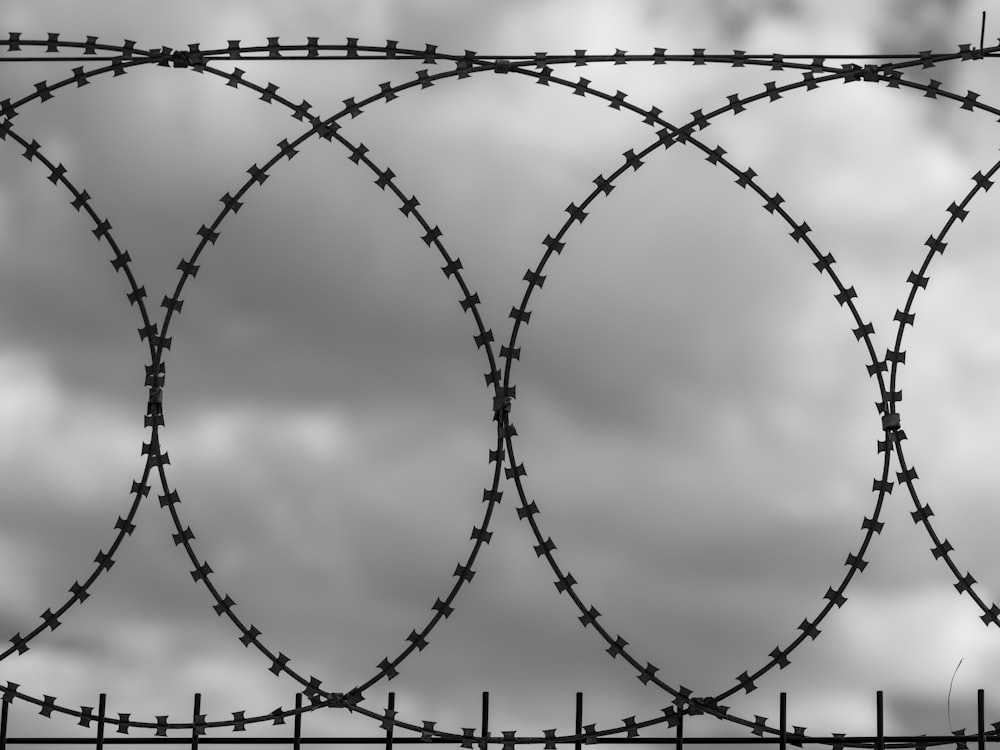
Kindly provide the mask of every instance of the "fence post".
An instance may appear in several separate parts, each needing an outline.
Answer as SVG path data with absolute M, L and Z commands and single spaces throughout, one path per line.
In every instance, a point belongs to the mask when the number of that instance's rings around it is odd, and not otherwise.
M 8 718 L 9 704 L 7 700 L 3 700 L 0 709 L 0 750 L 6 750 L 7 732 Z
M 104 740 L 104 725 L 106 709 L 106 693 L 100 693 L 99 696 L 98 706 L 97 727 L 96 750 L 103 750 Z
M 293 723 L 293 746 L 294 750 L 300 750 L 302 733 L 302 705 L 303 697 L 301 692 L 297 692 L 295 698 L 295 713 Z
M 482 723 L 481 730 L 483 739 L 480 745 L 482 750 L 488 750 L 489 726 L 489 694 L 487 690 L 482 693 Z
M 683 750 L 684 738 L 684 718 L 685 714 L 682 712 L 678 714 L 675 743 L 675 750 Z
M 191 750 L 197 750 L 199 742 L 197 721 L 201 710 L 201 693 L 194 693 L 193 710 L 193 720 L 191 746 Z
M 884 717 L 883 690 L 877 690 L 876 697 L 877 740 L 875 746 L 876 750 L 884 750 Z
M 394 725 L 391 721 L 388 721 L 386 728 L 386 737 L 385 750 L 392 750 L 393 743 Z M 386 715 L 390 717 L 394 715 L 395 694 L 394 691 L 390 691 L 387 698 Z
M 583 728 L 583 696 L 582 692 L 577 692 L 575 698 L 575 734 L 579 736 L 582 734 Z M 578 739 L 575 743 L 575 750 L 582 750 L 582 740 Z
M 981 687 L 977 692 L 978 735 L 978 750 L 985 750 L 985 691 Z

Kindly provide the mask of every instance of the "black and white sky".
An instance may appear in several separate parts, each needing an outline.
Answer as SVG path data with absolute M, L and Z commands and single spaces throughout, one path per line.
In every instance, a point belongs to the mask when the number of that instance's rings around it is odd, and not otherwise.
M 873 507 L 872 478 L 880 474 L 878 397 L 851 319 L 804 245 L 698 150 L 656 151 L 571 231 L 530 303 L 511 414 L 528 491 L 582 597 L 669 682 L 716 695 L 792 639 L 842 577 Z M 364 682 L 428 620 L 481 524 L 495 433 L 475 326 L 418 227 L 342 146 L 313 139 L 250 194 L 205 253 L 170 332 L 162 438 L 183 515 L 218 581 L 275 648 L 337 690 Z M 124 282 L 68 193 L 8 140 L 0 150 L 0 638 L 31 630 L 109 543 L 142 467 L 145 351 Z M 232 1 L 151 3 L 3 0 L 0 33 L 134 41 L 142 48 L 347 38 L 481 54 L 685 51 L 809 54 L 950 51 L 979 38 L 980 11 L 987 10 L 987 43 L 1000 33 L 1000 15 L 984 4 L 950 1 L 509 0 Z M 341 129 L 413 196 L 463 270 L 500 349 L 544 244 L 594 184 L 657 136 L 638 116 L 522 76 L 478 74 L 371 106 Z M 884 352 L 926 246 L 980 172 L 993 167 L 1000 138 L 995 118 L 902 88 L 864 82 L 828 85 L 720 119 L 699 136 L 776 193 L 836 265 Z M 192 70 L 146 67 L 25 105 L 14 123 L 90 197 L 130 256 L 156 314 L 225 194 L 305 127 L 279 107 Z M 886 690 L 889 730 L 938 731 L 947 726 L 946 694 L 958 662 L 950 715 L 955 729 L 972 723 L 976 687 L 1000 697 L 1000 638 L 935 558 L 904 490 L 887 497 L 884 523 L 840 610 L 753 693 L 728 701 L 737 714 L 776 716 L 778 692 L 788 690 L 791 722 L 821 731 L 873 731 L 874 690 Z M 402 718 L 476 726 L 480 691 L 491 690 L 496 729 L 571 728 L 574 691 L 585 692 L 589 724 L 655 716 L 671 697 L 639 682 L 558 592 L 507 482 L 472 581 L 420 651 L 368 694 L 376 710 L 391 686 Z M 297 685 L 272 675 L 193 580 L 154 487 L 116 564 L 54 630 L 0 664 L 0 678 L 79 706 L 106 690 L 113 713 L 185 715 L 197 690 L 210 717 L 289 706 Z M 996 195 L 983 193 L 951 233 L 907 335 L 900 410 L 922 498 L 988 600 L 998 597 L 996 434 L 1000 356 Z M 692 112 L 801 78 L 797 71 L 674 64 L 558 68 L 682 124 Z M 239 62 L 249 80 L 272 83 L 325 116 L 429 66 L 410 61 L 314 62 Z M 913 75 L 1000 104 L 993 60 L 952 64 Z M 0 63 L 0 100 L 71 75 L 73 63 Z M 309 717 L 318 726 L 365 729 L 365 720 L 337 715 Z

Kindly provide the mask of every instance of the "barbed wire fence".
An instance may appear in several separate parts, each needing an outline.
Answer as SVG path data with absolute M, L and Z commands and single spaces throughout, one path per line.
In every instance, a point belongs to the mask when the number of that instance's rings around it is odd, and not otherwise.
M 988 725 L 983 690 L 978 693 L 977 728 L 916 737 L 884 735 L 881 691 L 874 700 L 875 734 L 860 736 L 810 734 L 805 727 L 788 726 L 784 692 L 775 717 L 736 715 L 724 702 L 737 694 L 753 692 L 760 677 L 785 667 L 801 644 L 818 639 L 825 618 L 846 602 L 848 586 L 867 567 L 866 554 L 883 528 L 882 507 L 896 484 L 905 486 L 914 508 L 910 517 L 928 533 L 933 558 L 949 569 L 958 593 L 974 602 L 985 626 L 1000 626 L 1000 606 L 981 595 L 972 572 L 962 572 L 954 546 L 934 529 L 932 508 L 919 497 L 916 470 L 905 458 L 899 380 L 907 328 L 914 325 L 917 294 L 928 287 L 932 262 L 945 251 L 950 230 L 968 216 L 973 199 L 991 188 L 1000 160 L 973 176 L 968 191 L 948 205 L 946 222 L 926 240 L 927 253 L 908 276 L 909 294 L 894 315 L 894 346 L 880 355 L 873 340 L 874 325 L 860 315 L 856 290 L 837 275 L 834 257 L 814 244 L 809 224 L 787 211 L 782 195 L 766 191 L 753 168 L 734 164 L 722 147 L 708 147 L 697 136 L 721 117 L 834 83 L 908 89 L 963 110 L 1000 117 L 1000 109 L 980 100 L 978 92 L 952 92 L 935 79 L 925 83 L 907 75 L 946 63 L 982 61 L 1000 56 L 1000 46 L 961 44 L 957 52 L 826 56 L 707 52 L 704 48 L 678 54 L 658 47 L 651 52 L 493 55 L 405 47 L 394 41 L 369 46 L 352 37 L 341 43 L 282 43 L 276 36 L 259 46 L 231 40 L 225 48 L 141 49 L 129 39 L 120 44 L 62 39 L 58 33 L 34 40 L 12 31 L 0 44 L 0 63 L 79 62 L 67 78 L 36 83 L 33 92 L 0 100 L 0 137 L 67 194 L 73 209 L 90 217 L 93 236 L 110 250 L 112 270 L 125 281 L 127 301 L 139 317 L 138 335 L 147 348 L 144 469 L 131 488 L 131 506 L 114 524 L 114 539 L 96 554 L 90 575 L 70 586 L 68 598 L 47 608 L 32 631 L 14 634 L 0 660 L 26 652 L 71 609 L 87 600 L 96 581 L 114 566 L 116 555 L 136 529 L 136 512 L 158 483 L 158 505 L 171 516 L 174 543 L 189 560 L 192 579 L 210 593 L 216 614 L 229 620 L 242 644 L 262 656 L 271 674 L 287 676 L 301 686 L 293 707 L 256 715 L 233 711 L 231 718 L 208 717 L 195 695 L 191 717 L 108 715 L 103 693 L 95 706 L 73 706 L 53 695 L 32 696 L 10 681 L 1 689 L 0 746 L 28 742 L 112 744 L 246 742 L 309 743 L 446 743 L 468 748 L 533 744 L 550 748 L 606 742 L 695 744 L 740 742 L 847 747 L 915 747 L 1000 741 L 1000 721 Z M 578 594 L 576 578 L 558 562 L 554 538 L 543 529 L 538 502 L 529 499 L 527 470 L 517 453 L 515 365 L 520 361 L 519 339 L 554 262 L 591 209 L 656 152 L 677 146 L 699 150 L 711 166 L 727 171 L 738 186 L 757 195 L 765 211 L 781 223 L 829 284 L 835 301 L 850 316 L 852 333 L 865 352 L 867 373 L 877 389 L 879 475 L 872 482 L 873 510 L 862 520 L 860 541 L 846 556 L 844 575 L 825 590 L 822 606 L 801 620 L 796 637 L 745 668 L 723 692 L 705 697 L 661 679 L 658 668 L 631 649 L 627 640 L 604 623 L 602 612 Z M 163 395 L 171 329 L 208 248 L 218 240 L 224 223 L 241 209 L 245 198 L 313 137 L 341 146 L 352 163 L 363 167 L 415 227 L 423 243 L 440 257 L 441 270 L 454 287 L 462 313 L 473 320 L 475 348 L 482 354 L 496 435 L 481 521 L 473 527 L 467 556 L 456 564 L 453 585 L 432 604 L 430 619 L 412 630 L 397 654 L 381 659 L 368 679 L 345 692 L 334 692 L 296 665 L 235 609 L 236 604 L 198 549 L 195 535 L 179 507 L 180 495 L 168 477 L 169 456 L 159 437 L 165 418 Z M 442 231 L 422 214 L 417 196 L 403 192 L 391 167 L 378 163 L 365 144 L 347 139 L 340 124 L 363 115 L 373 104 L 389 105 L 402 94 L 482 75 L 522 76 L 551 90 L 593 99 L 649 126 L 653 133 L 646 146 L 627 150 L 615 172 L 593 178 L 594 189 L 565 209 L 566 218 L 543 240 L 540 260 L 525 272 L 523 296 L 510 308 L 510 335 L 499 344 L 460 259 L 445 247 Z M 180 260 L 174 291 L 161 300 L 159 317 L 108 219 L 97 211 L 88 192 L 73 182 L 64 165 L 48 158 L 40 144 L 16 126 L 19 112 L 104 76 L 117 77 L 154 66 L 207 76 L 283 109 L 302 126 L 297 137 L 282 139 L 266 161 L 248 167 L 248 180 L 220 198 L 222 206 L 211 223 L 200 226 L 196 250 Z M 438 727 L 436 722 L 399 716 L 391 692 L 386 707 L 367 706 L 364 694 L 376 684 L 393 679 L 408 656 L 427 647 L 432 630 L 453 611 L 459 592 L 473 580 L 478 554 L 491 538 L 491 522 L 504 487 L 518 493 L 517 516 L 531 528 L 536 556 L 549 564 L 557 594 L 569 597 L 579 611 L 579 623 L 597 633 L 610 657 L 628 662 L 640 682 L 664 692 L 670 703 L 650 718 L 625 717 L 613 727 L 584 723 L 582 694 L 577 694 L 574 731 L 562 735 L 556 729 L 489 732 L 489 694 L 484 692 L 479 728 Z M 659 108 L 636 106 L 621 89 L 609 94 L 586 79 L 559 75 L 563 68 L 591 65 L 664 65 L 668 63 L 797 71 L 802 80 L 782 85 L 770 82 L 752 96 L 732 95 L 718 108 L 694 111 L 685 123 L 668 122 Z M 339 112 L 317 115 L 308 101 L 291 101 L 272 83 L 254 83 L 240 67 L 228 72 L 212 64 L 239 60 L 416 61 L 433 66 L 400 83 L 384 82 L 372 96 L 345 99 Z M 8 722 L 14 704 L 36 707 L 42 716 L 64 715 L 95 731 L 93 739 L 11 737 Z M 339 708 L 369 718 L 382 736 L 308 738 L 301 728 L 308 712 Z M 684 736 L 684 717 L 711 716 L 740 730 L 744 736 Z M 243 734 L 251 726 L 290 722 L 294 727 L 287 738 L 257 738 Z M 669 734 L 649 736 L 658 726 Z

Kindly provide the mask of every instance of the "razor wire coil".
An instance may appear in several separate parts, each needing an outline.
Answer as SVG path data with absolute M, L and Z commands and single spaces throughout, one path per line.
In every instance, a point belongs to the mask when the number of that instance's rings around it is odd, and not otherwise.
M 595 55 L 576 49 L 572 55 L 480 55 L 467 49 L 463 54 L 441 52 L 436 45 L 408 49 L 391 40 L 382 45 L 363 45 L 351 37 L 343 44 L 322 44 L 313 36 L 304 44 L 286 44 L 271 36 L 266 45 L 246 46 L 234 39 L 226 48 L 139 49 L 134 42 L 65 41 L 57 34 L 30 40 L 12 31 L 0 44 L 0 61 L 78 61 L 110 64 L 88 70 L 73 68 L 73 75 L 51 84 L 43 80 L 22 98 L 0 100 L 0 138 L 24 148 L 23 158 L 47 169 L 49 181 L 70 191 L 72 207 L 94 222 L 93 236 L 111 248 L 113 270 L 125 278 L 128 302 L 141 316 L 140 339 L 149 351 L 145 383 L 149 392 L 144 423 L 151 435 L 140 451 L 146 458 L 141 477 L 132 483 L 130 508 L 115 521 L 116 534 L 107 551 L 99 550 L 91 576 L 71 586 L 69 600 L 42 613 L 41 623 L 25 636 L 15 633 L 0 660 L 28 651 L 31 642 L 47 629 L 55 630 L 66 611 L 90 597 L 93 584 L 114 565 L 116 552 L 134 531 L 138 505 L 151 491 L 154 472 L 162 490 L 158 504 L 172 517 L 174 546 L 182 547 L 192 566 L 191 577 L 211 594 L 217 616 L 226 616 L 239 632 L 240 641 L 264 656 L 272 673 L 291 677 L 303 688 L 295 707 L 251 717 L 235 711 L 231 720 L 210 720 L 195 709 L 194 721 L 134 720 L 128 714 L 100 719 L 126 735 L 130 729 L 193 731 L 196 736 L 209 728 L 244 730 L 247 724 L 284 721 L 324 707 L 343 707 L 380 722 L 381 729 L 417 731 L 426 740 L 485 745 L 498 740 L 465 728 L 460 732 L 437 729 L 434 721 L 404 722 L 391 706 L 380 712 L 363 706 L 364 692 L 382 679 L 391 680 L 407 656 L 428 646 L 427 635 L 452 612 L 459 591 L 473 579 L 476 556 L 491 537 L 490 523 L 505 482 L 513 484 L 519 498 L 518 519 L 526 520 L 536 541 L 535 552 L 555 573 L 557 593 L 566 593 L 580 612 L 578 620 L 601 636 L 612 659 L 622 656 L 645 686 L 651 683 L 672 697 L 660 716 L 644 720 L 622 719 L 623 726 L 599 729 L 592 723 L 572 734 L 503 732 L 503 745 L 608 741 L 663 723 L 676 728 L 685 716 L 707 714 L 749 730 L 754 735 L 786 738 L 786 729 L 767 726 L 767 717 L 738 717 L 720 702 L 735 694 L 755 690 L 755 682 L 776 667 L 783 669 L 798 646 L 821 635 L 818 625 L 845 602 L 848 585 L 867 565 L 864 554 L 885 525 L 880 519 L 885 498 L 892 490 L 892 455 L 897 457 L 896 483 L 905 485 L 915 508 L 911 516 L 931 536 L 933 557 L 949 567 L 957 591 L 974 601 L 985 625 L 1000 625 L 1000 608 L 977 593 L 972 573 L 961 574 L 951 543 L 937 534 L 929 505 L 921 502 L 915 486 L 918 472 L 904 461 L 897 381 L 906 326 L 914 324 L 916 292 L 926 288 L 934 254 L 943 254 L 949 229 L 966 218 L 972 198 L 991 187 L 1000 162 L 973 176 L 973 186 L 960 202 L 950 204 L 946 224 L 926 241 L 928 251 L 918 269 L 910 273 L 908 298 L 893 320 L 898 324 L 894 347 L 880 357 L 871 338 L 875 327 L 860 314 L 855 287 L 845 285 L 833 268 L 835 259 L 815 245 L 808 222 L 795 220 L 783 206 L 782 195 L 764 190 L 753 168 L 739 169 L 720 146 L 710 148 L 695 136 L 724 114 L 738 115 L 754 103 L 776 101 L 787 94 L 813 90 L 833 81 L 883 83 L 889 88 L 917 90 L 927 97 L 955 102 L 962 110 L 1000 114 L 971 90 L 962 95 L 945 89 L 939 81 L 924 83 L 903 77 L 908 68 L 928 69 L 944 62 L 980 60 L 1000 55 L 1000 46 L 983 49 L 963 43 L 955 53 L 875 56 L 713 54 L 697 47 L 691 54 L 671 54 L 661 47 L 648 54 Z M 844 577 L 822 595 L 825 603 L 815 616 L 803 620 L 793 641 L 775 648 L 760 668 L 743 670 L 731 687 L 713 696 L 695 697 L 689 689 L 663 682 L 656 667 L 633 656 L 625 639 L 604 627 L 599 610 L 577 595 L 575 577 L 557 564 L 554 541 L 541 530 L 538 501 L 528 499 L 526 469 L 516 456 L 514 363 L 522 357 L 518 336 L 531 319 L 529 304 L 541 293 L 546 271 L 566 247 L 566 238 L 586 220 L 590 208 L 611 192 L 622 177 L 639 170 L 650 156 L 679 144 L 699 149 L 711 165 L 728 170 L 740 188 L 756 193 L 768 213 L 787 224 L 792 241 L 812 254 L 812 265 L 835 286 L 834 300 L 851 315 L 854 338 L 865 347 L 867 373 L 878 389 L 881 471 L 873 481 L 874 509 L 861 523 L 862 541 L 847 557 Z M 492 477 L 482 496 L 485 508 L 480 524 L 472 529 L 470 553 L 455 569 L 456 581 L 443 599 L 436 599 L 429 622 L 408 636 L 408 643 L 396 657 L 383 659 L 370 679 L 344 692 L 328 692 L 317 677 L 305 677 L 289 665 L 291 658 L 265 644 L 261 631 L 233 612 L 236 602 L 214 583 L 212 567 L 196 553 L 194 533 L 177 508 L 181 496 L 166 477 L 170 459 L 159 438 L 164 421 L 165 351 L 170 349 L 169 324 L 183 309 L 182 294 L 197 274 L 204 256 L 219 238 L 224 220 L 241 209 L 243 198 L 315 136 L 346 148 L 350 161 L 367 169 L 378 187 L 398 200 L 400 212 L 419 226 L 421 241 L 443 259 L 443 274 L 458 286 L 460 308 L 475 325 L 474 343 L 487 359 L 486 384 L 491 391 L 497 446 L 489 452 Z M 624 162 L 606 177 L 598 174 L 588 195 L 564 209 L 568 217 L 544 242 L 540 261 L 525 273 L 526 291 L 508 315 L 512 321 L 508 343 L 499 347 L 480 309 L 480 298 L 462 275 L 462 261 L 445 248 L 442 229 L 425 218 L 416 195 L 407 195 L 391 167 L 381 168 L 364 143 L 349 141 L 340 131 L 340 120 L 357 118 L 372 104 L 389 104 L 406 90 L 418 90 L 488 72 L 521 76 L 537 84 L 605 102 L 611 108 L 636 115 L 657 132 L 651 144 L 623 152 Z M 194 71 L 257 94 L 264 103 L 279 105 L 308 127 L 296 137 L 282 139 L 267 162 L 247 168 L 248 180 L 221 198 L 223 206 L 211 223 L 199 227 L 197 248 L 178 263 L 179 278 L 172 294 L 163 298 L 163 318 L 154 321 L 128 255 L 115 241 L 110 221 L 95 210 L 90 194 L 71 183 L 64 166 L 48 160 L 38 142 L 21 135 L 13 121 L 24 105 L 51 100 L 55 93 L 109 73 L 115 78 L 149 65 Z M 803 80 L 779 86 L 772 81 L 752 96 L 731 95 L 718 109 L 692 111 L 690 120 L 678 126 L 664 120 L 658 108 L 637 106 L 620 90 L 611 95 L 581 77 L 575 82 L 554 73 L 559 65 L 665 63 L 800 70 Z M 454 70 L 430 73 L 425 69 L 400 84 L 383 83 L 370 97 L 345 99 L 343 109 L 325 118 L 315 115 L 309 102 L 293 103 L 274 84 L 256 85 L 239 67 L 228 73 L 210 65 L 223 60 L 400 60 L 454 64 Z M 15 699 L 41 707 L 41 714 L 64 713 L 87 725 L 94 719 L 93 707 L 70 708 L 48 694 L 39 700 L 10 683 L 2 690 L 3 711 Z M 827 60 L 887 60 L 892 62 L 832 65 Z M 810 739 L 804 726 L 793 728 L 798 741 Z M 44 47 L 43 57 L 17 54 Z M 1000 721 L 989 735 L 1000 737 Z

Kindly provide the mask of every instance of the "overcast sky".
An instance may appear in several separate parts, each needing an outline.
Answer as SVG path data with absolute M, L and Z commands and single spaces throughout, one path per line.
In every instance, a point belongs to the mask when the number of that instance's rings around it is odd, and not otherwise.
M 851 317 L 787 226 L 692 146 L 656 151 L 571 229 L 529 304 L 511 416 L 526 490 L 581 598 L 667 682 L 715 696 L 792 641 L 843 577 L 876 498 L 879 393 Z M 301 671 L 340 691 L 365 682 L 429 620 L 482 523 L 496 437 L 477 328 L 420 227 L 341 145 L 313 139 L 246 196 L 185 288 L 166 361 L 164 446 L 183 521 L 239 615 Z M 143 324 L 89 219 L 10 139 L 0 149 L 0 581 L 4 638 L 31 631 L 111 542 L 142 468 L 145 346 L 135 332 Z M 949 52 L 978 39 L 982 4 L 929 0 L 824 3 L 600 0 L 136 3 L 5 0 L 0 27 L 30 37 L 133 39 L 139 48 L 344 38 L 485 54 L 687 51 L 816 53 Z M 499 354 L 532 270 L 573 204 L 657 135 L 639 116 L 524 76 L 487 73 L 407 92 L 343 122 L 342 132 L 413 196 L 475 292 Z M 698 136 L 776 193 L 857 294 L 880 356 L 890 345 L 914 270 L 956 203 L 997 160 L 996 118 L 907 88 L 834 83 L 719 119 Z M 221 202 L 306 125 L 218 77 L 148 66 L 25 106 L 14 122 L 108 218 L 156 315 Z M 956 665 L 951 725 L 973 726 L 976 687 L 1000 715 L 1000 638 L 933 555 L 905 490 L 896 488 L 846 604 L 751 694 L 727 700 L 735 714 L 777 716 L 777 693 L 788 690 L 790 721 L 816 732 L 874 730 L 874 690 L 885 689 L 889 731 L 947 732 L 946 694 Z M 537 555 L 512 482 L 505 482 L 474 576 L 420 651 L 365 694 L 376 711 L 392 687 L 402 719 L 452 730 L 478 725 L 479 692 L 491 690 L 493 730 L 572 729 L 573 692 L 584 691 L 587 723 L 653 718 L 672 698 L 610 656 Z M 0 677 L 68 705 L 95 705 L 97 691 L 109 692 L 109 712 L 182 720 L 197 689 L 210 719 L 292 705 L 296 683 L 275 677 L 192 578 L 155 482 L 111 571 L 25 654 L 3 660 Z M 978 194 L 933 266 L 905 341 L 901 413 L 922 499 L 988 602 L 997 598 L 995 376 L 1000 370 L 994 194 Z M 797 71 L 642 63 L 554 69 L 682 123 L 698 110 L 801 79 Z M 434 66 L 406 61 L 294 63 L 240 62 L 248 78 L 326 115 Z M 954 63 L 913 76 L 998 106 L 993 61 Z M 77 63 L 1 64 L 0 101 L 69 76 Z M 307 718 L 307 727 L 364 731 L 371 723 L 331 712 Z M 1000 13 L 987 18 L 987 43 L 1000 33 Z

